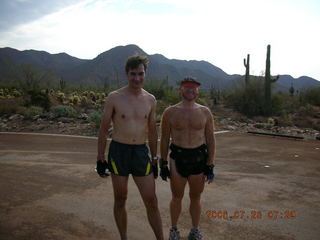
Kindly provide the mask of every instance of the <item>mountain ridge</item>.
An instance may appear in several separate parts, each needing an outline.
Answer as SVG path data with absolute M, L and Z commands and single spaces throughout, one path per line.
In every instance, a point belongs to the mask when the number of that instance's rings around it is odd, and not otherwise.
M 170 59 L 159 53 L 149 55 L 137 45 L 130 44 L 125 46 L 117 46 L 101 53 L 92 59 L 82 59 L 74 57 L 66 53 L 61 53 L 51 54 L 45 51 L 31 50 L 26 50 L 20 51 L 11 47 L 0 48 L 0 82 L 8 64 L 22 65 L 20 64 L 30 64 L 39 69 L 52 72 L 59 78 L 63 78 L 68 83 L 78 85 L 103 85 L 107 79 L 109 85 L 116 86 L 119 82 L 121 86 L 127 83 L 124 69 L 125 60 L 130 56 L 136 53 L 142 54 L 148 56 L 149 62 L 147 79 L 167 79 L 170 85 L 175 86 L 177 81 L 183 79 L 184 76 L 190 75 L 195 77 L 202 82 L 203 89 L 217 88 L 221 89 L 232 88 L 235 79 L 243 79 L 243 75 L 235 74 L 229 75 L 220 68 L 206 61 Z M 299 90 L 311 87 L 320 87 L 320 81 L 307 76 L 302 76 L 298 78 L 294 78 L 289 75 L 281 75 L 277 83 L 281 88 L 288 89 L 293 85 L 295 89 Z

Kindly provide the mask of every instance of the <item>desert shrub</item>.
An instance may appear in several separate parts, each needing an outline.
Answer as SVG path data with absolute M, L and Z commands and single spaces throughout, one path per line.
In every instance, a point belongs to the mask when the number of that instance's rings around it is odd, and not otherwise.
M 82 96 L 80 102 L 82 107 L 86 107 L 90 104 L 90 100 L 85 96 Z
M 236 110 L 248 116 L 253 116 L 262 115 L 264 112 L 264 89 L 263 82 L 258 80 L 254 80 L 252 79 L 248 85 L 247 87 L 243 84 L 231 91 L 226 99 L 227 104 L 231 106 Z
M 14 99 L 3 99 L 1 100 L 0 101 L 0 115 L 8 114 L 12 114 L 17 113 L 19 106 L 19 102 Z
M 89 115 L 90 122 L 92 122 L 97 129 L 99 128 L 103 117 L 103 111 L 99 110 L 98 111 L 94 111 L 91 113 Z
M 311 104 L 311 105 L 320 106 L 320 88 L 310 88 L 308 89 L 302 93 L 300 94 L 302 95 L 301 97 L 303 102 Z
M 54 107 L 52 110 L 52 111 L 56 117 L 75 117 L 76 113 L 76 111 L 73 107 L 69 106 L 66 106 L 61 105 Z
M 275 115 L 280 115 L 284 113 L 284 112 L 288 113 L 292 113 L 296 110 L 298 105 L 299 105 L 298 99 L 297 99 L 289 94 L 287 93 L 283 93 L 279 92 L 272 95 L 272 113 Z
M 59 102 L 60 100 L 60 104 L 61 102 L 62 104 L 65 99 L 65 94 L 62 92 L 58 91 L 56 94 L 56 96 L 58 100 Z
M 73 104 L 76 105 L 80 103 L 80 97 L 77 95 L 76 94 L 73 98 Z
M 51 106 L 51 102 L 48 94 L 47 91 L 43 91 L 33 90 L 27 92 L 30 97 L 30 99 L 26 101 L 26 106 L 39 106 L 46 110 L 47 111 L 49 111 Z
M 26 118 L 29 119 L 33 117 L 33 116 L 40 115 L 43 113 L 43 108 L 38 106 L 31 106 L 29 107 L 19 107 L 18 111 L 17 112 L 22 115 Z
M 207 106 L 207 103 L 205 99 L 200 97 L 196 99 L 196 101 L 197 103 L 202 105 Z
M 165 92 L 169 90 L 169 92 L 171 88 L 168 84 L 168 79 L 151 79 L 144 82 L 144 89 L 149 92 L 155 96 L 155 98 L 159 100 L 164 98 L 165 96 Z
M 164 111 L 169 105 L 163 100 L 158 100 L 157 103 L 156 110 L 157 120 L 160 120 L 161 116 Z
M 310 104 L 306 104 L 305 106 L 301 106 L 298 110 L 298 114 L 301 116 L 308 117 L 313 117 L 318 111 L 317 107 Z
M 172 90 L 169 89 L 164 92 L 164 100 L 171 105 L 177 104 L 180 100 L 180 96 L 178 90 L 176 90 L 172 89 Z

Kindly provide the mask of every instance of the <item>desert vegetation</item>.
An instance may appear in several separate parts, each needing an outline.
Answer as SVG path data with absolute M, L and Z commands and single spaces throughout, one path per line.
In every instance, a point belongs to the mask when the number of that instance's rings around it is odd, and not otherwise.
M 287 91 L 273 91 L 273 84 L 278 78 L 270 75 L 270 44 L 267 49 L 265 76 L 250 76 L 250 54 L 244 59 L 245 73 L 244 77 L 240 77 L 234 86 L 227 89 L 218 89 L 213 86 L 209 89 L 202 89 L 197 101 L 211 109 L 214 114 L 217 126 L 226 119 L 247 123 L 254 122 L 262 123 L 267 129 L 276 126 L 292 126 L 320 131 L 320 88 L 310 88 L 302 90 L 295 90 L 293 86 Z M 9 119 L 14 115 L 18 115 L 20 119 L 35 121 L 43 119 L 60 122 L 74 122 L 80 119 L 83 122 L 91 124 L 93 128 L 98 129 L 102 118 L 105 99 L 111 91 L 115 90 L 115 86 L 110 86 L 108 76 L 104 77 L 104 84 L 80 85 L 82 84 L 72 85 L 62 78 L 53 77 L 51 73 L 41 71 L 30 65 L 21 65 L 18 71 L 8 71 L 6 77 L 11 81 L 1 81 L 0 86 L 0 119 Z M 177 82 L 176 86 L 169 85 L 168 77 L 163 79 L 155 78 L 145 80 L 144 88 L 155 96 L 157 100 L 157 121 L 159 122 L 164 109 L 171 105 L 178 103 L 180 99 Z M 121 87 L 118 80 L 117 88 Z

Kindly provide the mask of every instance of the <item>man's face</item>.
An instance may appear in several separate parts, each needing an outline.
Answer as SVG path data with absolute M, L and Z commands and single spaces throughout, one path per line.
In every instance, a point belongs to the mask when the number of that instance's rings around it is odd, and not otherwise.
M 136 68 L 134 69 L 130 69 L 127 74 L 128 82 L 129 86 L 136 89 L 144 87 L 143 86 L 143 85 L 145 77 L 145 71 L 144 66 L 145 65 L 141 64 Z
M 183 98 L 184 99 L 188 101 L 192 101 L 196 99 L 198 97 L 199 93 L 199 86 L 187 86 L 183 85 L 181 86 L 180 87 L 180 91 L 181 95 Z

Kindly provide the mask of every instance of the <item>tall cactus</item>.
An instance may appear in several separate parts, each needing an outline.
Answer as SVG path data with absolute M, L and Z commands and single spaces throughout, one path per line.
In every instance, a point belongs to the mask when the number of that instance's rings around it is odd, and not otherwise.
M 61 91 L 65 90 L 66 86 L 66 82 L 61 76 L 59 83 L 60 89 Z
M 267 47 L 266 70 L 265 73 L 265 110 L 267 115 L 269 115 L 270 114 L 272 109 L 271 98 L 271 84 L 278 80 L 279 78 L 279 76 L 275 77 L 271 77 L 270 68 L 270 51 L 271 47 L 269 44 Z
M 250 54 L 247 54 L 247 61 L 244 57 L 244 65 L 246 69 L 245 78 L 245 84 L 247 87 L 249 83 L 249 79 L 250 63 Z

